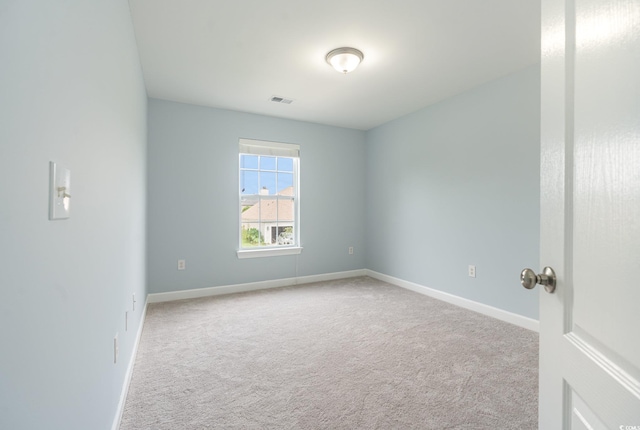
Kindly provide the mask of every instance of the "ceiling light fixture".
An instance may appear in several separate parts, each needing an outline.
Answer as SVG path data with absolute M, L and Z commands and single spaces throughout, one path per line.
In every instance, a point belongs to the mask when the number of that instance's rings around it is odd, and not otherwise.
M 345 74 L 354 70 L 364 58 L 363 53 L 357 49 L 349 47 L 342 47 L 330 51 L 326 56 L 326 61 L 339 72 Z

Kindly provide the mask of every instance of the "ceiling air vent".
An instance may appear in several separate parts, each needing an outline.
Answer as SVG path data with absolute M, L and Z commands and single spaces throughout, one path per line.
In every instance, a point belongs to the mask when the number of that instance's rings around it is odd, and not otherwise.
M 289 104 L 290 104 L 294 101 L 291 99 L 287 99 L 282 97 L 276 96 L 272 96 L 270 99 L 270 101 L 278 103 Z

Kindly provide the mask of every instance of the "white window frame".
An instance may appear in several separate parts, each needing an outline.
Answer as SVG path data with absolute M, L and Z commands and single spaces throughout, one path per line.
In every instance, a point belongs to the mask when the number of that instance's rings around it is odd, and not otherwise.
M 301 254 L 303 248 L 300 243 L 300 179 L 300 145 L 240 138 L 239 143 L 238 166 L 238 200 L 237 204 L 238 212 L 238 242 L 237 257 L 240 259 L 262 257 L 266 257 Z M 264 246 L 254 249 L 242 248 L 242 211 L 241 207 L 242 191 L 240 187 L 241 155 L 243 154 L 258 155 L 280 157 L 289 157 L 294 158 L 293 177 L 293 181 L 295 189 L 294 196 L 294 245 L 282 245 Z

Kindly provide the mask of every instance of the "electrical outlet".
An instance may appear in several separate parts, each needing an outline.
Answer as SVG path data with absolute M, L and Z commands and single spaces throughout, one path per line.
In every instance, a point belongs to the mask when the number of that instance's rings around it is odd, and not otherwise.
M 185 270 L 186 268 L 186 260 L 178 260 L 178 265 L 177 269 L 180 270 Z
M 128 311 L 125 311 L 125 331 L 128 331 Z
M 132 311 L 135 311 L 135 303 L 136 305 L 135 293 L 133 293 L 132 296 Z
M 474 278 L 476 277 L 476 266 L 474 265 L 469 265 L 468 268 L 468 276 Z
M 348 248 L 348 252 L 350 255 L 354 254 L 354 246 L 353 248 L 352 246 Z
M 113 354 L 114 364 L 118 363 L 117 362 L 119 350 L 118 339 L 118 333 L 116 333 L 116 334 L 113 341 L 113 348 L 114 346 Z

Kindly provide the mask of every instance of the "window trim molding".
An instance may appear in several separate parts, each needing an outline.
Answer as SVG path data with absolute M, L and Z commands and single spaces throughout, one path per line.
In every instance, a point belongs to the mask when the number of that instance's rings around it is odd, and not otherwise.
M 287 143 L 239 138 L 239 149 L 241 153 L 266 156 L 300 158 L 300 145 Z
M 266 248 L 258 249 L 241 249 L 236 251 L 238 259 L 256 258 L 263 257 L 269 257 L 287 255 L 297 255 L 301 253 L 304 247 L 298 246 L 293 247 Z
M 294 227 L 295 244 L 291 246 L 267 247 L 260 247 L 256 249 L 242 247 L 241 229 L 242 221 L 242 212 L 240 211 L 238 219 L 238 247 L 236 251 L 238 259 L 291 255 L 296 255 L 302 253 L 301 237 L 300 202 L 301 198 L 300 183 L 300 166 L 301 162 L 300 153 L 300 144 L 295 144 L 260 140 L 243 138 L 239 138 L 239 157 L 242 153 L 247 154 L 275 157 L 283 157 L 294 158 L 294 181 L 296 193 L 294 203 L 295 229 Z M 238 195 L 238 206 L 239 208 L 242 196 L 240 192 Z

